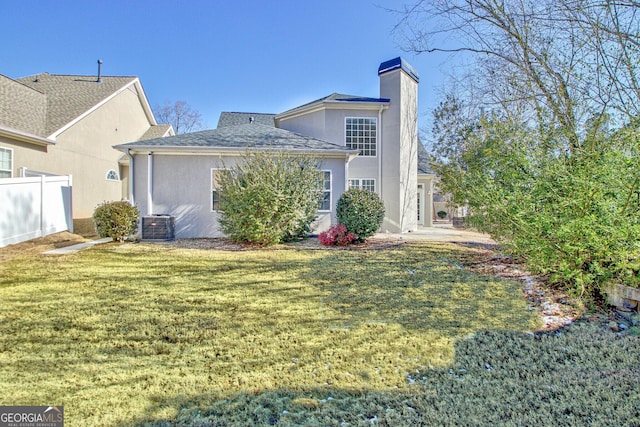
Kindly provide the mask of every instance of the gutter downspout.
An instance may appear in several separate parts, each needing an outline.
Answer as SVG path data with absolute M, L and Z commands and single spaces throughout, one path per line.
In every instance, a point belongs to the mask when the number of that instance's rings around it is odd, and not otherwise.
M 152 215 L 153 209 L 153 199 L 152 195 L 153 191 L 153 152 L 148 152 L 147 175 L 147 215 Z
M 347 191 L 349 188 L 349 183 L 348 185 L 349 179 L 349 170 L 350 154 L 346 154 L 345 157 L 344 178 L 344 190 L 342 191 Z M 336 214 L 337 216 L 337 211 Z
M 125 153 L 129 159 L 129 198 L 131 205 L 135 205 L 134 192 L 134 158 L 132 154 L 130 149 L 127 149 Z
M 381 104 L 378 112 L 378 133 L 377 131 L 378 137 L 378 176 L 378 194 L 382 200 L 383 199 L 382 194 L 383 187 L 382 184 L 382 145 L 383 139 L 382 112 L 385 106 Z

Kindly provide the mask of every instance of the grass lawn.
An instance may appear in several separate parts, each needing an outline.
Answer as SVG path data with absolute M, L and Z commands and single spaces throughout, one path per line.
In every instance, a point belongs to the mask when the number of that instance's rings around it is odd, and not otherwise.
M 300 250 L 289 248 L 241 251 L 202 250 L 150 244 L 104 245 L 60 258 L 29 254 L 0 263 L 0 405 L 64 405 L 67 426 L 220 425 L 568 425 L 634 425 L 640 415 L 640 352 L 636 336 L 618 337 L 593 324 L 581 323 L 555 335 L 532 335 L 539 323 L 537 312 L 528 310 L 519 283 L 474 274 L 463 267 L 462 260 L 473 255 L 474 250 L 443 244 L 413 243 L 386 250 Z

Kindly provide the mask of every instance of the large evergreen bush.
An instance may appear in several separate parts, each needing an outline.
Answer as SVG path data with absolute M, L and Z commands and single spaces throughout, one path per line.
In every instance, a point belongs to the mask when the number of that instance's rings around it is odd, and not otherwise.
M 364 241 L 369 237 L 373 236 L 379 229 L 382 224 L 384 218 L 385 210 L 383 202 L 377 194 L 368 190 L 356 188 L 352 188 L 342 194 L 337 204 L 337 219 L 340 224 L 344 224 L 349 232 L 355 234 L 360 242 Z
M 97 207 L 94 212 L 93 217 L 97 232 L 100 237 L 109 237 L 116 241 L 122 242 L 128 237 L 134 234 L 137 229 L 139 217 L 139 212 L 137 208 L 126 201 L 117 201 L 115 202 L 104 202 Z
M 271 152 L 251 151 L 245 155 L 242 162 L 220 174 L 220 190 L 219 223 L 223 232 L 234 241 L 268 245 L 294 240 L 304 236 L 310 231 L 310 225 L 316 217 L 321 193 L 319 186 L 320 173 L 317 162 L 310 156 L 280 152 Z

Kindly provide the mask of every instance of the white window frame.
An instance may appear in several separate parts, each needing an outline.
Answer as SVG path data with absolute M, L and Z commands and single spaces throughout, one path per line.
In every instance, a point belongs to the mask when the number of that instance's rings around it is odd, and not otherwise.
M 105 179 L 108 181 L 120 181 L 120 177 L 118 173 L 115 169 L 109 169 L 106 174 Z M 115 176 L 115 178 L 109 176 L 113 173 Z
M 211 174 L 210 172 L 211 179 L 210 198 L 210 202 L 211 212 L 217 212 L 219 211 L 215 209 L 214 196 L 214 192 L 218 192 L 218 193 L 222 190 L 214 188 L 214 173 L 220 171 L 229 171 L 229 169 L 223 168 L 211 168 Z M 218 194 L 218 204 L 220 200 L 220 197 Z
M 366 189 L 373 192 L 376 192 L 376 179 L 374 178 L 354 178 L 348 180 L 348 188 L 355 188 Z M 372 183 L 374 188 L 370 188 L 370 186 L 365 186 L 362 181 L 368 181 Z
M 378 134 L 380 130 L 378 126 L 377 117 L 345 117 L 344 132 L 345 130 L 345 145 L 347 148 L 351 148 L 359 150 L 362 157 L 377 157 L 378 145 Z M 350 121 L 358 121 L 362 119 L 363 123 L 356 123 L 357 126 L 367 124 L 363 121 L 369 122 L 375 125 L 375 132 L 372 143 L 370 139 L 368 142 L 357 140 L 354 147 L 353 142 L 349 141 L 349 138 L 371 138 L 371 135 L 349 135 L 349 132 L 353 132 L 355 131 L 364 133 L 368 129 L 358 129 L 348 128 L 349 125 L 354 126 Z
M 318 212 L 331 212 L 332 206 L 333 206 L 332 201 L 333 192 L 332 189 L 333 184 L 332 175 L 332 170 L 320 170 L 322 176 L 321 180 L 322 180 L 320 187 L 320 191 L 322 192 L 323 196 L 320 202 L 319 201 L 319 205 Z M 325 199 L 325 194 L 329 193 L 329 209 L 322 209 Z M 327 173 L 330 175 L 328 180 L 329 184 L 329 189 L 325 188 L 326 181 L 325 177 Z
M 12 148 L 0 147 L 0 150 L 9 153 L 9 169 L 5 169 L 1 167 L 2 165 L 0 164 L 0 172 L 8 172 L 9 174 L 8 178 L 12 178 L 13 176 L 13 169 L 14 155 L 14 151 Z

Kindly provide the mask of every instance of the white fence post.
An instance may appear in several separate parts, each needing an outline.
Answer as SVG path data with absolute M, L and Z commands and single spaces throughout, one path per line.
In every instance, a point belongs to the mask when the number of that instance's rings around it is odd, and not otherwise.
M 40 234 L 39 238 L 45 236 L 46 231 L 45 210 L 44 204 L 45 194 L 45 176 L 41 174 L 40 179 Z

